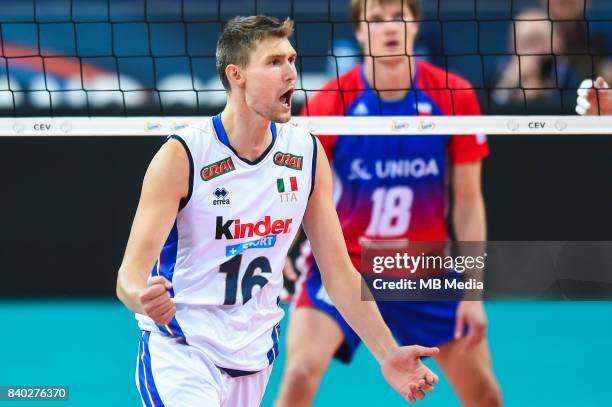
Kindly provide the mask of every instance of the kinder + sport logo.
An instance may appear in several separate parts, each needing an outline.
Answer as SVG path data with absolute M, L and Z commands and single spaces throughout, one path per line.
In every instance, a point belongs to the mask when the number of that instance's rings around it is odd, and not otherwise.
M 286 234 L 290 231 L 290 227 L 292 222 L 292 218 L 274 220 L 272 221 L 270 216 L 265 216 L 263 220 L 253 223 L 243 222 L 239 219 L 232 219 L 225 221 L 222 216 L 216 216 L 216 226 L 215 239 L 219 240 L 224 237 L 229 240 L 233 239 L 250 238 L 255 236 L 264 237 L 271 234 L 274 235 Z

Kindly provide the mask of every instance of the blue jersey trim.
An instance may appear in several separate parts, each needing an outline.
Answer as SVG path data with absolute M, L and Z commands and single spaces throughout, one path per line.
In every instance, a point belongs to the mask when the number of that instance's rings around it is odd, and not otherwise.
M 148 343 L 149 343 L 150 331 L 144 331 L 141 337 L 141 350 L 142 352 L 139 356 L 139 361 L 141 364 L 139 367 L 139 374 L 141 391 L 141 395 L 147 406 L 151 405 L 153 407 L 164 407 L 164 404 L 161 399 L 155 384 L 151 367 L 151 360 Z M 142 378 L 146 379 L 144 387 L 145 394 L 142 393 L 143 387 Z M 152 399 L 153 404 L 150 404 L 149 393 Z
M 176 220 L 163 247 L 158 260 L 155 264 L 151 273 L 154 276 L 158 275 L 162 276 L 172 283 L 173 276 L 175 269 L 178 247 L 178 230 L 177 223 Z M 167 326 L 157 325 L 161 331 L 172 336 L 184 336 L 184 334 L 175 316 Z M 172 299 L 175 296 L 174 287 L 171 287 L 168 291 Z
M 181 200 L 179 207 L 179 211 L 183 209 L 187 204 L 192 196 L 194 179 L 194 164 L 192 155 L 188 146 L 186 143 L 179 135 L 174 134 L 167 137 L 166 140 L 174 139 L 180 142 L 183 146 L 187 154 L 189 161 L 189 187 L 187 196 Z
M 169 281 L 172 282 L 175 267 L 178 245 L 178 229 L 176 219 L 174 224 L 163 247 L 158 260 L 154 266 L 152 272 L 152 276 L 161 275 Z M 174 290 L 172 286 L 169 291 L 171 297 L 174 297 Z
M 241 157 L 237 152 L 230 144 L 228 139 L 227 134 L 223 126 L 221 118 L 221 113 L 220 113 L 212 117 L 213 126 L 220 142 L 226 146 L 242 161 L 250 165 L 255 165 L 264 159 L 273 147 L 275 143 L 277 136 L 277 131 L 275 123 L 273 122 L 270 123 L 270 127 L 272 135 L 272 141 L 263 153 L 255 160 L 251 160 Z
M 144 346 L 142 336 L 139 342 L 138 359 L 137 363 L 138 375 L 138 382 L 140 395 L 144 405 L 147 407 L 150 407 L 151 405 L 146 388 L 143 358 L 143 350 Z
M 273 344 L 272 348 L 268 351 L 267 356 L 269 364 L 270 365 L 272 364 L 278 355 L 279 349 L 278 342 L 279 344 L 280 332 L 280 324 L 276 324 L 272 330 L 271 335 L 271 339 L 272 337 Z
M 313 144 L 313 157 L 312 161 L 311 180 L 311 190 L 310 188 L 309 199 L 312 194 L 314 190 L 315 185 L 316 173 L 316 166 L 318 154 L 318 146 L 316 137 L 312 134 L 310 134 L 312 138 Z
M 221 120 L 221 112 L 217 115 L 213 116 L 212 121 L 215 131 L 220 142 L 230 148 L 232 148 L 230 144 L 226 133 Z

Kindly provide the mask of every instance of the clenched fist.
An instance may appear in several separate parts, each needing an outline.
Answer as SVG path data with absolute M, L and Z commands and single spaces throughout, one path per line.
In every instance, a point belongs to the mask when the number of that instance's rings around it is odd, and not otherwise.
M 173 286 L 168 280 L 161 276 L 155 276 L 148 283 L 148 287 L 139 294 L 139 300 L 146 315 L 155 321 L 158 325 L 168 325 L 176 313 L 176 309 L 168 291 Z

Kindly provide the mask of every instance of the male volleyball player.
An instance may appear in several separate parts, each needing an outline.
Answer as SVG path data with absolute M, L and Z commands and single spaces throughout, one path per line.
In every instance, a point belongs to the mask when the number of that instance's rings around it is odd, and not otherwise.
M 602 77 L 598 77 L 594 82 L 592 79 L 587 79 L 582 82 L 577 92 L 578 93 L 576 109 L 576 112 L 581 115 L 612 115 L 612 93 L 607 82 Z
M 481 189 L 481 160 L 489 153 L 484 135 L 468 136 L 388 136 L 322 137 L 321 141 L 335 172 L 334 195 L 337 200 L 337 210 L 353 264 L 359 267 L 361 252 L 360 239 L 404 239 L 424 241 L 444 241 L 448 239 L 446 227 L 447 189 L 446 175 L 450 172 L 450 185 L 452 193 L 454 231 L 458 240 L 486 241 L 485 211 Z M 308 101 L 303 113 L 314 116 L 421 115 L 419 126 L 429 126 L 427 115 L 479 115 L 479 105 L 470 83 L 457 76 L 407 56 L 412 53 L 420 7 L 417 0 L 399 1 L 353 0 L 350 5 L 356 36 L 366 56 L 363 64 L 329 82 Z M 482 303 L 478 301 L 438 301 L 434 302 L 378 302 L 381 313 L 398 340 L 404 344 L 425 343 L 429 346 L 440 346 L 440 353 L 434 357 L 466 406 L 497 406 L 501 404 L 501 395 L 493 373 L 485 334 L 487 322 Z M 360 341 L 354 331 L 338 311 L 336 302 L 322 287 L 321 263 L 312 261 L 306 276 L 298 286 L 288 334 L 286 366 L 276 407 L 311 406 L 321 378 L 334 355 L 345 362 L 350 361 Z
M 216 54 L 218 72 L 229 96 L 223 113 L 171 136 L 151 162 L 144 179 L 141 196 L 117 282 L 117 294 L 128 308 L 136 313 L 141 331 L 136 378 L 144 406 L 215 406 L 238 407 L 259 406 L 278 350 L 279 324 L 284 312 L 277 306 L 282 284 L 282 268 L 290 245 L 302 221 L 320 265 L 327 289 L 337 306 L 380 363 L 383 373 L 390 385 L 411 402 L 424 398 L 438 378 L 418 358 L 437 354 L 437 348 L 398 347 L 373 302 L 361 302 L 360 277 L 350 262 L 332 200 L 331 171 L 320 143 L 306 131 L 287 124 L 291 116 L 291 99 L 296 78 L 295 53 L 288 39 L 294 27 L 291 20 L 283 22 L 263 16 L 233 18 L 219 37 Z

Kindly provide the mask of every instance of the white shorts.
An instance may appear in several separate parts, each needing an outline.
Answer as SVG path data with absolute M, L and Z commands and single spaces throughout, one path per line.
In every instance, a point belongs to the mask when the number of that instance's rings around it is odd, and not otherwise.
M 260 372 L 238 377 L 233 377 L 213 364 L 203 352 L 185 343 L 184 338 L 176 338 L 153 332 L 143 331 L 140 339 L 136 373 L 136 385 L 141 397 L 143 406 L 148 407 L 254 407 L 260 405 L 272 370 L 272 364 Z

